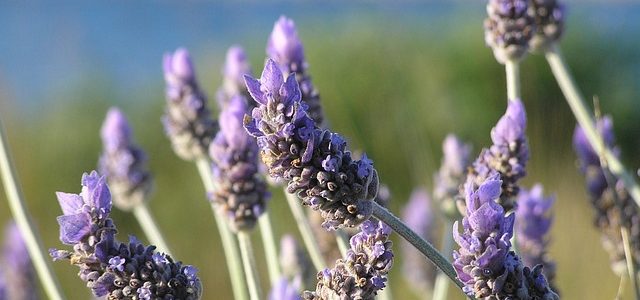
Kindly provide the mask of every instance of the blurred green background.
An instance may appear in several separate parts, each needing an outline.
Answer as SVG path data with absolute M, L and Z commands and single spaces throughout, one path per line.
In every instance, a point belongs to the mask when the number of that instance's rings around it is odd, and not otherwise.
M 490 50 L 484 46 L 482 27 L 484 4 L 459 1 L 404 2 L 332 1 L 322 4 L 301 1 L 265 3 L 252 2 L 228 3 L 191 2 L 184 6 L 169 2 L 119 2 L 109 3 L 24 4 L 11 2 L 0 4 L 0 118 L 4 123 L 27 203 L 47 247 L 61 247 L 55 218 L 60 214 L 54 191 L 79 192 L 81 173 L 95 168 L 101 146 L 98 134 L 106 109 L 117 104 L 129 115 L 137 142 L 149 153 L 149 166 L 155 176 L 155 191 L 150 206 L 178 259 L 198 267 L 204 287 L 204 299 L 230 299 L 231 293 L 218 236 L 195 166 L 178 159 L 172 152 L 159 120 L 164 106 L 164 85 L 160 65 L 162 53 L 184 45 L 193 52 L 200 83 L 212 98 L 221 81 L 220 72 L 226 47 L 240 43 L 248 50 L 256 72 L 262 69 L 266 40 L 273 24 L 281 13 L 293 18 L 297 23 L 315 85 L 320 89 L 325 112 L 332 128 L 347 137 L 352 149 L 363 149 L 374 161 L 383 182 L 389 185 L 393 196 L 390 208 L 398 213 L 412 189 L 419 185 L 432 186 L 432 175 L 440 164 L 442 138 L 451 131 L 474 145 L 474 154 L 490 143 L 489 131 L 506 108 L 505 71 L 495 61 Z M 592 213 L 570 144 L 575 122 L 542 56 L 530 55 L 521 66 L 523 95 L 528 114 L 531 157 L 524 185 L 543 182 L 546 192 L 557 195 L 550 253 L 558 262 L 558 283 L 564 299 L 612 299 L 618 294 L 619 279 L 610 270 L 607 257 L 592 222 Z M 640 111 L 640 5 L 629 3 L 609 4 L 570 2 L 568 30 L 561 44 L 585 97 L 598 96 L 602 112 L 614 115 L 616 133 L 626 163 L 634 171 L 640 164 L 640 122 L 636 121 Z M 70 299 L 87 299 L 90 295 L 76 275 L 77 269 L 61 261 L 53 265 Z M 296 231 L 280 190 L 275 190 L 270 206 L 277 235 Z M 395 299 L 419 299 L 404 282 L 401 270 L 402 257 L 398 254 L 391 274 Z M 116 211 L 112 214 L 123 240 L 129 233 L 143 237 L 132 215 Z M 0 225 L 10 219 L 5 194 L 0 192 Z M 264 257 L 258 255 L 264 290 L 268 290 Z M 629 285 L 623 288 L 622 299 L 632 299 Z M 255 234 L 256 253 L 262 253 L 259 237 Z M 461 294 L 452 289 L 450 299 L 462 299 Z

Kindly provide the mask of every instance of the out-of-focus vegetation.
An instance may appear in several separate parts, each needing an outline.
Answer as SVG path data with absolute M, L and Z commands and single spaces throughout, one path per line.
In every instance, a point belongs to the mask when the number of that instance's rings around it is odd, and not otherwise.
M 390 186 L 393 196 L 391 209 L 397 213 L 413 187 L 420 184 L 431 187 L 432 175 L 440 165 L 441 140 L 450 131 L 473 143 L 475 153 L 490 143 L 489 131 L 505 109 L 506 99 L 504 71 L 484 45 L 480 26 L 460 24 L 446 31 L 417 32 L 366 20 L 341 30 L 298 20 L 314 82 L 321 92 L 324 109 L 332 129 L 343 134 L 354 150 L 364 150 L 374 161 L 382 181 Z M 103 117 L 110 105 L 120 105 L 129 116 L 137 141 L 148 153 L 150 166 L 155 178 L 155 190 L 150 206 L 178 259 L 198 267 L 203 281 L 205 299 L 229 299 L 231 294 L 219 239 L 195 166 L 179 160 L 172 152 L 159 120 L 164 107 L 163 84 L 159 56 L 157 71 L 152 84 L 131 90 L 126 97 L 116 96 L 112 82 L 97 70 L 62 92 L 51 94 L 44 107 L 19 104 L 6 93 L 0 95 L 0 114 L 7 131 L 27 202 L 47 247 L 61 247 L 55 217 L 60 214 L 54 191 L 79 192 L 81 173 L 95 168 L 101 146 L 98 134 Z M 532 154 L 524 186 L 542 182 L 547 192 L 556 194 L 555 223 L 552 232 L 551 254 L 558 262 L 558 283 L 564 299 L 611 299 L 617 294 L 619 281 L 609 268 L 607 255 L 601 247 L 598 232 L 592 227 L 592 212 L 583 187 L 583 179 L 577 170 L 571 144 L 574 120 L 542 56 L 532 54 L 522 65 L 523 95 L 528 114 L 528 132 Z M 584 36 L 570 33 L 561 45 L 586 97 L 599 96 L 601 110 L 614 116 L 616 132 L 625 160 L 631 168 L 639 167 L 640 125 L 636 118 L 640 113 L 638 71 L 640 63 L 640 41 L 614 39 L 606 35 Z M 204 45 L 193 50 L 202 86 L 212 97 L 219 83 L 223 53 L 218 49 L 210 51 Z M 88 298 L 88 292 L 76 276 L 77 269 L 64 263 L 55 263 L 55 268 L 70 299 Z M 290 214 L 279 190 L 275 190 L 270 207 L 277 235 L 292 231 Z M 129 234 L 142 235 L 132 215 L 115 210 L 113 217 L 123 240 Z M 397 257 L 396 266 L 391 272 L 393 292 L 397 299 L 414 299 L 402 278 L 401 257 Z M 259 70 L 264 58 L 263 42 L 270 29 L 261 29 L 262 38 L 247 45 L 255 70 Z M 4 193 L 0 193 L 0 225 L 10 218 Z M 268 290 L 264 259 L 260 247 L 256 251 L 262 272 L 264 289 Z M 452 288 L 451 299 L 463 299 Z M 627 286 L 624 299 L 632 298 Z M 261 246 L 256 232 L 255 245 Z

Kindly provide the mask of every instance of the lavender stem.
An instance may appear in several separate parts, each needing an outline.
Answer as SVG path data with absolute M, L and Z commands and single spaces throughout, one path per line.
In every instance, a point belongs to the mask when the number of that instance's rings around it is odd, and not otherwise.
M 439 271 L 434 284 L 433 300 L 446 300 L 448 292 L 449 286 L 449 280 L 447 280 L 447 275 L 440 271 Z M 442 252 L 446 254 L 453 252 L 453 246 L 454 242 L 453 237 L 451 230 L 453 227 L 453 221 L 447 217 L 444 222 L 443 226 L 444 230 L 442 240 Z
M 552 45 L 545 53 L 546 58 L 557 81 L 578 123 L 585 133 L 587 139 L 592 146 L 598 153 L 602 153 L 608 163 L 608 167 L 615 176 L 623 181 L 626 188 L 638 206 L 640 206 L 640 187 L 631 174 L 625 168 L 618 158 L 608 149 L 598 142 L 602 139 L 595 129 L 593 118 L 586 106 L 584 99 L 571 75 L 568 67 L 558 45 Z
M 629 231 L 625 226 L 621 227 L 621 232 L 626 260 L 627 264 L 627 268 L 634 293 L 636 300 L 640 300 L 640 288 L 638 284 L 638 279 L 636 271 L 636 263 L 633 257 L 629 237 Z
M 303 209 L 296 195 L 288 193 L 285 189 L 284 193 L 288 203 L 301 234 L 304 243 L 314 266 L 318 270 L 322 270 L 326 268 L 326 265 L 322 256 L 318 242 L 313 232 Z
M 280 267 L 278 263 L 278 252 L 273 233 L 270 216 L 271 215 L 266 212 L 259 217 L 258 221 L 262 239 L 265 253 L 266 259 L 270 282 L 272 286 L 276 284 L 280 281 L 282 274 Z
M 521 92 L 520 91 L 520 81 L 519 62 L 512 60 L 507 60 L 505 63 L 506 78 L 507 84 L 507 92 L 508 98 L 511 102 L 511 100 L 520 99 Z
M 60 288 L 57 280 L 41 244 L 39 235 L 35 227 L 27 210 L 22 193 L 20 189 L 15 169 L 11 161 L 8 145 L 4 130 L 0 122 L 0 173 L 10 209 L 21 234 L 23 236 L 27 249 L 42 285 L 47 295 L 51 299 L 58 300 L 65 299 Z
M 141 227 L 144 233 L 149 240 L 151 244 L 155 245 L 160 251 L 173 257 L 174 257 L 171 253 L 170 249 L 159 229 L 159 228 L 148 208 L 147 204 L 141 203 L 133 208 L 133 213 Z
M 437 266 L 441 270 L 461 289 L 462 289 L 463 284 L 456 279 L 456 274 L 451 263 L 428 242 L 421 238 L 398 218 L 385 208 L 374 202 L 372 203 L 373 209 L 373 216 L 385 223 L 389 226 L 403 238 L 410 243 Z
M 245 287 L 243 270 L 242 269 L 242 263 L 238 246 L 233 235 L 219 212 L 212 203 L 212 210 L 214 214 L 214 218 L 219 231 L 228 269 L 229 271 L 232 287 L 235 299 L 248 300 L 249 298 L 247 291 Z M 214 182 L 209 160 L 205 158 L 196 159 L 196 165 L 204 185 L 207 192 L 211 192 L 215 190 Z
M 250 296 L 251 300 L 261 300 L 261 290 L 259 282 L 258 273 L 255 261 L 255 257 L 253 253 L 250 232 L 242 230 L 236 234 L 238 238 L 244 269 L 245 274 Z

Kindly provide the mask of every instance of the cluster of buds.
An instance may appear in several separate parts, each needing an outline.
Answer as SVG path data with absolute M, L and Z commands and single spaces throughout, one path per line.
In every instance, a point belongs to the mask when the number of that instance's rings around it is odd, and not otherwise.
M 96 297 L 106 297 L 110 299 L 139 299 L 143 300 L 160 299 L 175 299 L 196 300 L 201 298 L 202 287 L 195 268 L 175 261 L 167 254 L 155 252 L 155 246 L 144 247 L 135 237 L 130 237 L 129 243 L 120 243 L 115 238 L 116 228 L 109 216 L 112 204 L 110 192 L 105 179 L 94 172 L 82 176 L 82 190 L 80 194 L 57 193 L 58 200 L 63 212 L 57 219 L 60 226 L 60 240 L 65 244 L 73 247 L 73 251 L 51 249 L 50 254 L 55 261 L 65 259 L 80 268 L 78 275 L 87 285 Z
M 250 98 L 244 82 L 244 75 L 251 75 L 252 73 L 250 64 L 245 50 L 239 46 L 232 46 L 227 50 L 225 62 L 222 73 L 223 77 L 223 84 L 218 90 L 216 95 L 219 106 L 223 108 L 230 102 L 231 98 L 240 95 L 248 99 Z
M 470 164 L 470 158 L 471 146 L 464 143 L 453 134 L 449 134 L 443 142 L 443 157 L 441 166 L 438 172 L 434 176 L 434 192 L 433 190 L 434 199 L 440 206 L 441 211 L 444 212 L 449 219 L 456 219 L 461 215 L 457 209 L 456 204 L 459 194 L 460 188 L 463 184 L 466 178 L 467 171 Z
M 295 76 L 290 75 L 285 78 L 281 70 L 274 61 L 269 59 L 259 80 L 245 75 L 247 87 L 252 97 L 258 105 L 249 116 L 245 117 L 245 129 L 253 136 L 257 138 L 261 153 L 261 159 L 265 163 L 272 178 L 287 181 L 287 191 L 298 196 L 304 204 L 322 212 L 324 228 L 354 227 L 368 219 L 372 213 L 372 201 L 376 197 L 378 188 L 378 175 L 371 162 L 365 155 L 359 160 L 353 160 L 351 152 L 346 149 L 346 141 L 339 135 L 328 130 L 321 130 L 307 114 L 306 107 L 301 101 L 301 93 Z

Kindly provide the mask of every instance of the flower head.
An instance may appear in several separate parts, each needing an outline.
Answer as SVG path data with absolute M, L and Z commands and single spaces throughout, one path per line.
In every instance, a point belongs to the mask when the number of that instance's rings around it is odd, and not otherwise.
M 553 220 L 551 209 L 555 201 L 555 197 L 544 197 L 542 185 L 537 184 L 530 190 L 521 190 L 518 196 L 518 206 L 516 212 L 516 219 L 515 228 L 517 237 L 516 241 L 518 246 L 519 253 L 525 265 L 532 267 L 539 264 L 544 267 L 543 272 L 552 287 L 555 277 L 555 263 L 550 257 L 547 252 L 548 236 Z M 551 289 L 557 292 L 556 288 Z
M 284 74 L 294 73 L 301 92 L 302 102 L 307 105 L 307 114 L 318 126 L 322 126 L 324 122 L 324 117 L 320 100 L 320 95 L 314 86 L 308 73 L 308 65 L 305 60 L 302 42 L 298 36 L 295 24 L 292 20 L 282 15 L 275 24 L 269 39 L 266 51 L 269 58 L 276 62 Z
M 249 135 L 243 128 L 243 118 L 247 110 L 246 100 L 240 96 L 234 96 L 220 114 L 220 130 L 210 146 L 210 153 L 213 163 L 213 175 L 218 187 L 211 195 L 211 199 L 229 220 L 232 230 L 248 230 L 253 228 L 258 218 L 266 208 L 266 203 L 270 196 L 265 182 L 259 174 L 258 147 L 254 138 Z
M 580 164 L 580 169 L 585 177 L 588 192 L 595 215 L 594 221 L 595 225 L 601 232 L 603 246 L 609 254 L 612 270 L 620 276 L 627 274 L 626 265 L 626 260 L 621 232 L 621 227 L 629 228 L 632 254 L 637 262 L 640 258 L 640 237 L 634 232 L 640 232 L 640 210 L 626 190 L 623 181 L 613 177 L 608 169 L 602 166 L 599 155 L 590 144 L 582 128 L 576 127 L 573 139 L 574 148 L 578 156 Z M 615 144 L 612 119 L 606 116 L 596 122 L 596 128 L 599 134 L 603 138 L 604 146 L 612 151 L 617 156 L 621 153 Z
M 37 286 L 35 274 L 32 262 L 27 250 L 24 240 L 16 224 L 12 222 L 5 228 L 5 238 L 3 246 L 0 274 L 0 285 L 5 284 L 4 293 L 0 286 L 0 299 L 12 299 L 33 300 L 38 299 Z
M 470 158 L 471 146 L 464 143 L 453 134 L 449 134 L 445 139 L 442 146 L 443 152 L 443 158 L 441 166 L 438 172 L 434 177 L 434 198 L 439 204 L 441 209 L 450 219 L 454 219 L 458 218 L 460 214 L 456 207 L 456 203 L 461 185 L 463 184 L 466 177 L 466 173 L 470 163 Z
M 99 171 L 106 176 L 112 192 L 114 201 L 114 205 L 123 210 L 129 210 L 142 203 L 145 199 L 151 188 L 151 177 L 145 166 L 146 162 L 146 156 L 143 151 L 132 143 L 131 129 L 125 116 L 118 108 L 111 108 L 108 112 L 101 130 L 101 135 L 103 143 L 103 152 L 99 161 Z
M 217 130 L 217 124 L 211 119 L 206 97 L 199 88 L 195 77 L 195 73 L 189 53 L 186 49 L 181 48 L 172 53 L 165 54 L 163 64 L 165 81 L 167 86 L 166 90 L 167 106 L 162 121 L 167 135 L 171 141 L 175 153 L 184 160 L 193 160 L 206 156 L 208 146 Z
M 478 185 L 485 181 L 494 172 L 498 172 L 502 180 L 502 189 L 498 203 L 504 207 L 505 211 L 509 211 L 515 207 L 516 197 L 519 191 L 518 181 L 526 175 L 526 170 L 525 168 L 529 158 L 529 152 L 527 139 L 525 134 L 526 126 L 526 114 L 522 102 L 518 99 L 509 101 L 506 112 L 497 123 L 491 132 L 491 138 L 494 144 L 488 149 L 483 149 L 480 155 L 473 164 L 469 175 L 473 178 L 476 185 Z
M 484 20 L 485 38 L 486 44 L 493 49 L 494 55 L 499 63 L 503 64 L 510 60 L 520 60 L 525 56 L 528 50 L 529 41 L 535 32 L 536 26 L 534 19 L 528 14 L 529 0 L 489 0 L 487 7 L 488 18 Z
M 303 204 L 311 206 L 315 210 L 321 210 L 325 220 L 324 224 L 325 228 L 354 227 L 366 220 L 372 213 L 372 200 L 377 195 L 378 182 L 377 173 L 369 159 L 364 156 L 359 160 L 354 160 L 347 148 L 346 141 L 338 134 L 318 128 L 307 114 L 305 106 L 301 101 L 301 93 L 294 76 L 284 77 L 280 69 L 273 60 L 268 60 L 260 80 L 245 76 L 249 92 L 258 105 L 244 121 L 246 130 L 258 140 L 262 160 L 266 165 L 271 176 L 276 179 L 284 179 L 287 183 L 287 191 L 295 194 L 302 199 Z
M 388 239 L 391 230 L 385 223 L 366 220 L 360 227 L 360 232 L 352 237 L 350 241 L 350 247 L 345 258 L 337 261 L 334 269 L 326 269 L 318 273 L 318 283 L 314 292 L 306 291 L 303 295 L 303 299 L 374 299 L 376 294 L 386 286 L 387 275 L 393 264 L 393 254 L 391 250 L 392 243 Z
M 82 190 L 80 194 L 57 193 L 59 203 L 63 211 L 63 216 L 57 217 L 60 228 L 60 239 L 64 244 L 73 246 L 73 251 L 51 249 L 50 254 L 54 260 L 68 259 L 73 264 L 80 268 L 78 275 L 87 285 L 96 297 L 107 297 L 111 299 L 165 299 L 170 296 L 179 299 L 194 300 L 200 298 L 202 288 L 198 279 L 193 271 L 191 266 L 185 266 L 180 262 L 175 262 L 169 255 L 155 253 L 155 246 L 144 246 L 135 237 L 131 236 L 128 243 L 120 243 L 115 238 L 116 228 L 109 216 L 111 205 L 111 196 L 104 179 L 94 171 L 89 174 L 84 174 L 82 180 Z
M 460 248 L 453 253 L 454 260 L 453 265 L 460 281 L 464 284 L 463 291 L 478 298 L 495 299 L 560 299 L 549 288 L 541 266 L 537 266 L 531 269 L 523 265 L 518 256 L 510 250 L 515 214 L 505 215 L 504 208 L 495 202 L 500 196 L 502 184 L 498 172 L 493 172 L 482 184 L 476 185 L 470 177 L 465 186 L 466 214 L 462 220 L 463 232 L 458 231 L 458 220 L 454 224 L 453 237 Z
M 217 97 L 218 103 L 222 108 L 225 107 L 232 97 L 239 95 L 249 98 L 248 92 L 244 83 L 244 75 L 251 75 L 252 73 L 250 64 L 245 50 L 240 46 L 234 45 L 227 50 L 225 63 L 223 69 L 223 84 L 217 93 Z
M 429 194 L 427 190 L 423 188 L 418 188 L 413 191 L 407 204 L 404 208 L 402 214 L 402 219 L 406 225 L 419 235 L 422 238 L 428 241 L 433 241 L 434 236 L 435 216 L 432 209 Z M 430 293 L 435 279 L 436 271 L 433 264 L 424 259 L 423 255 L 415 249 L 412 245 L 404 240 L 401 245 L 403 256 L 403 272 L 415 290 L 421 294 Z
M 536 31 L 529 43 L 529 45 L 532 51 L 544 51 L 552 44 L 559 40 L 564 32 L 565 14 L 565 6 L 557 0 L 531 0 L 528 13 L 534 18 L 536 25 Z

